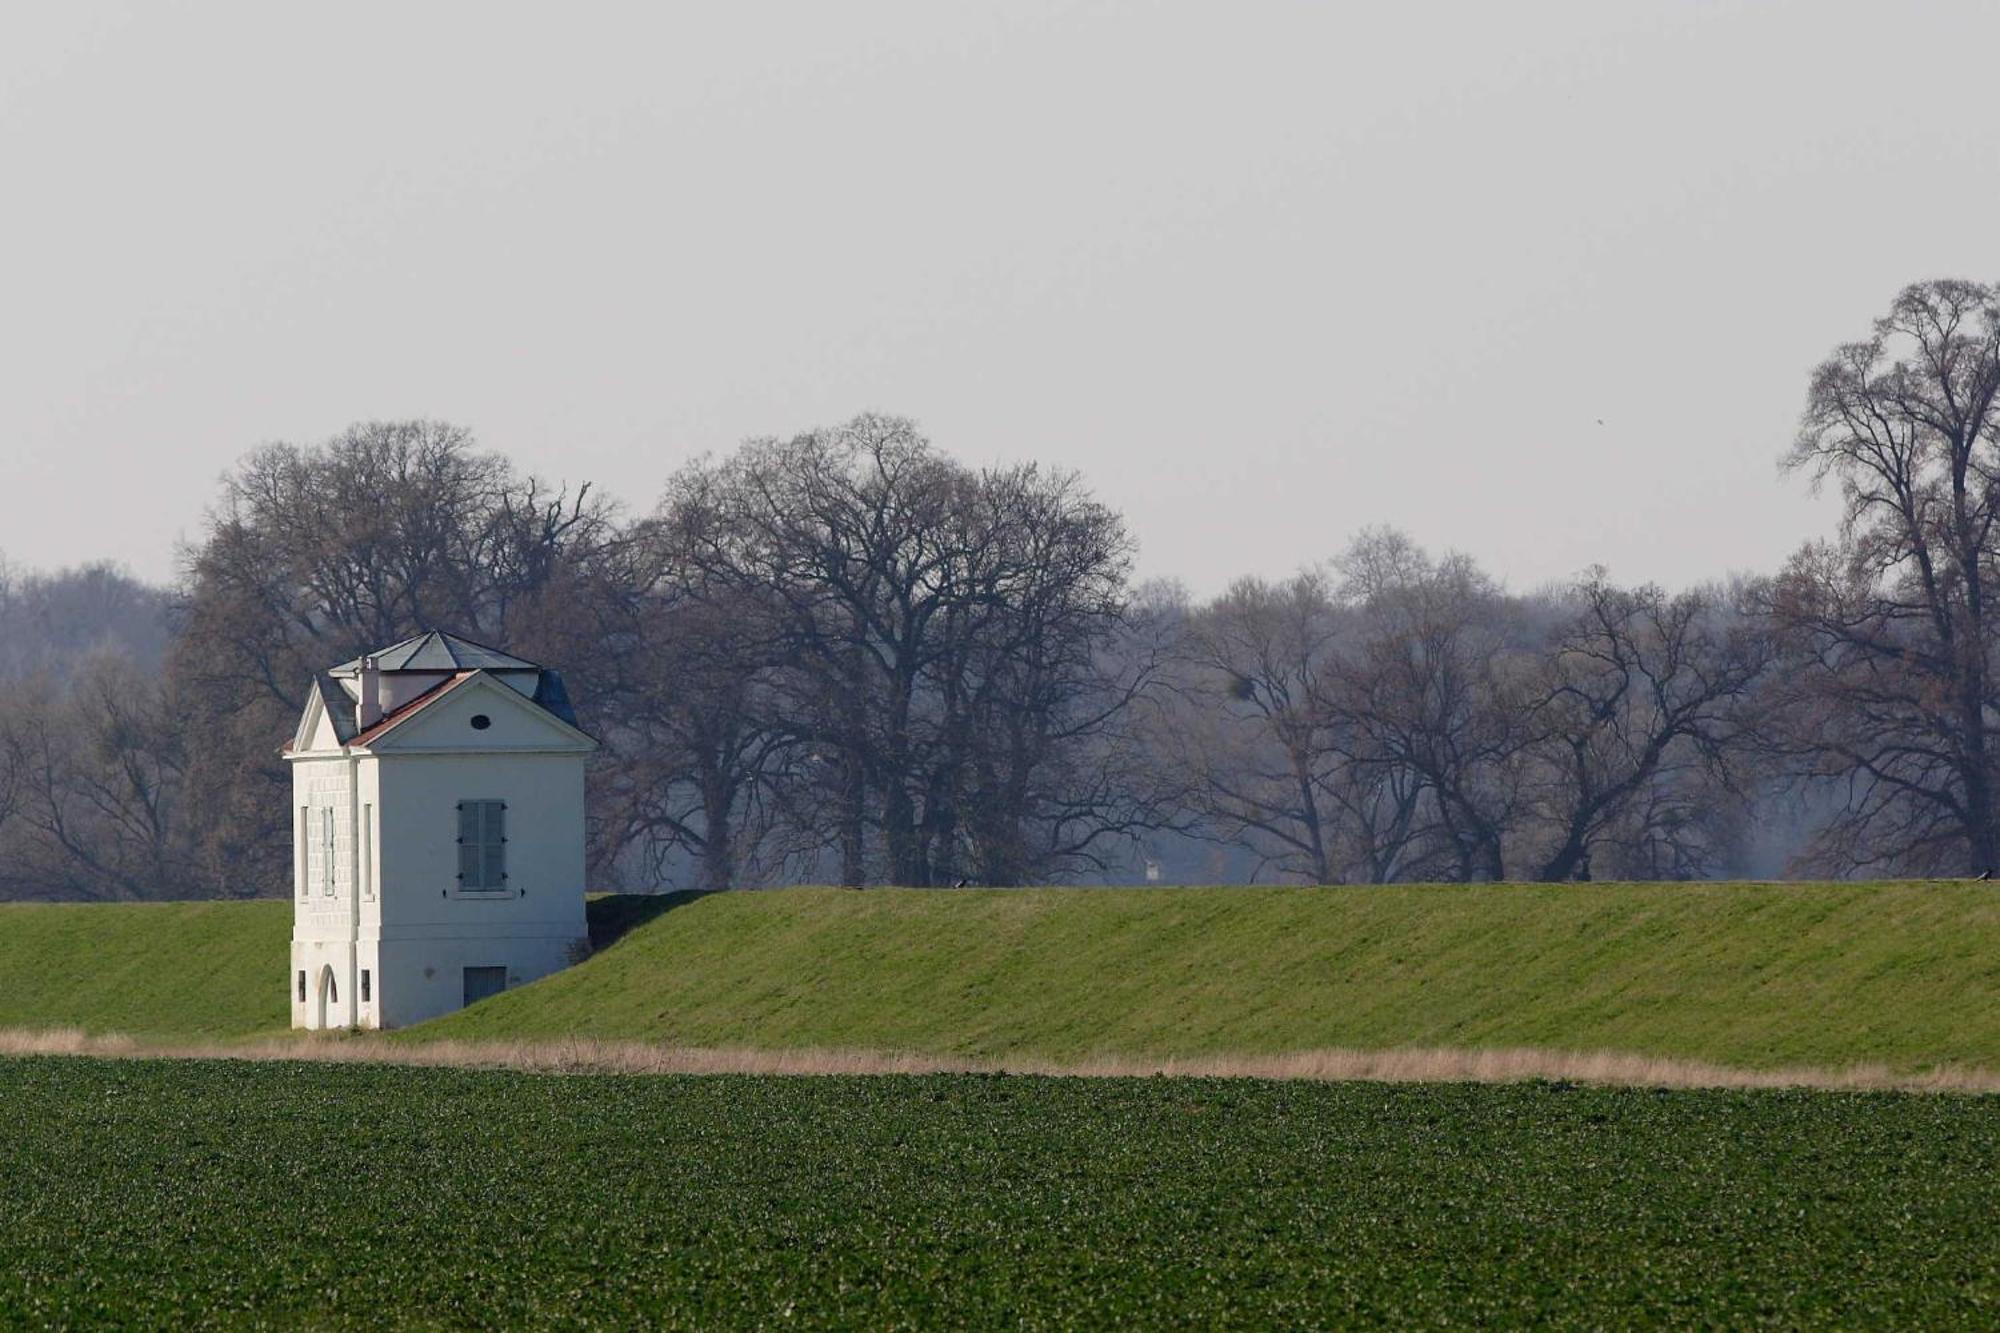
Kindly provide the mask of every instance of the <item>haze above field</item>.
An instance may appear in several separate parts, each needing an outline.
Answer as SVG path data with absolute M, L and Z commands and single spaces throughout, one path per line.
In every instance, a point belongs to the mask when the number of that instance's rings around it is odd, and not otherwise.
M 1082 469 L 1142 540 L 1142 569 L 1212 591 L 1236 572 L 1282 573 L 1376 522 L 1470 552 L 1520 587 L 1607 562 L 1620 577 L 1683 583 L 1740 568 L 1770 569 L 1833 514 L 1776 471 L 1814 363 L 1922 276 L 1990 277 L 2000 138 L 1979 78 L 1952 78 L 1941 56 L 1992 47 L 2000 14 L 1980 6 L 1575 4 L 1438 9 L 866 5 L 706 11 L 698 20 L 639 6 L 578 12 L 359 5 L 320 15 L 255 6 L 14 8 L 0 19 L 0 145 L 10 204 L 0 216 L 0 474 L 9 558 L 43 568 L 108 557 L 162 579 L 232 460 L 267 439 L 320 440 L 358 417 L 444 416 L 548 476 L 592 479 L 637 507 L 689 456 L 879 408 L 917 416 L 942 446 L 974 462 L 1029 457 Z

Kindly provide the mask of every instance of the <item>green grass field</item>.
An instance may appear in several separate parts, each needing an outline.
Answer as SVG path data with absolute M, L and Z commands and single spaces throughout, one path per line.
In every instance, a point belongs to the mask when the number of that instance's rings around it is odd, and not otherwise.
M 40 1058 L 0 1063 L 0 1326 L 424 1326 L 1277 1327 L 1344 1323 L 1748 1326 L 1989 1326 L 2000 1317 L 2000 1098 L 1592 1089 L 945 1076 L 917 1078 L 577 1077 L 357 1066 Z
M 290 1018 L 284 986 L 292 921 L 290 901 L 114 904 L 0 904 L 0 1028 L 78 1027 L 91 1032 L 172 1038 L 228 1038 L 287 1030 Z
M 983 1057 L 1183 1056 L 1275 1053 L 1325 1047 L 1529 1047 L 1624 1051 L 1750 1067 L 1879 1062 L 1910 1071 L 1950 1062 L 2000 1070 L 2000 888 L 1984 885 L 1652 885 L 1275 889 L 780 892 L 676 899 L 583 966 L 413 1031 L 411 1037 L 601 1037 L 760 1047 L 843 1046 Z
M 1395 888 L 787 892 L 595 900 L 594 930 L 610 942 L 590 962 L 396 1038 L 540 1039 L 578 1036 L 777 1049 L 846 1047 L 983 1059 L 1157 1058 L 1273 1054 L 1328 1047 L 1520 1047 L 1618 1051 L 1757 1068 L 1878 1063 L 1906 1073 L 1952 1064 L 2000 1071 L 2000 885 L 1948 884 L 1413 886 Z M 0 1027 L 74 1025 L 91 1031 L 232 1038 L 283 1029 L 287 902 L 142 906 L 0 907 Z

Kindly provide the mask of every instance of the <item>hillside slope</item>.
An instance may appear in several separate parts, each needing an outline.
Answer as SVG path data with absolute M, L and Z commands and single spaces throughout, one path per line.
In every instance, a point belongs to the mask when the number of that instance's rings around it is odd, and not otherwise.
M 396 1040 L 605 1038 L 767 1049 L 842 1047 L 985 1059 L 1266 1055 L 1330 1047 L 1520 1047 L 1620 1051 L 1750 1067 L 1879 1063 L 1905 1073 L 1950 1063 L 2000 1071 L 2000 887 L 1980 884 L 1725 885 L 1418 886 L 1388 888 L 930 891 L 822 889 L 592 901 L 593 932 L 613 941 L 584 965 L 400 1035 Z M 283 902 L 0 906 L 0 1028 L 74 1027 L 146 1037 L 230 1039 L 282 1031 L 288 1022 L 283 984 L 291 905 Z
M 290 1017 L 285 993 L 292 914 L 290 901 L 90 904 L 0 904 L 0 1028 L 78 1027 L 90 1032 L 175 1037 L 226 1038 L 287 1030 Z
M 600 901 L 595 916 L 653 914 L 584 965 L 406 1033 L 402 1039 L 595 1037 L 770 1048 L 822 1046 L 1055 1059 L 1275 1053 L 1325 1047 L 1455 1046 L 1616 1050 L 1753 1067 L 1872 1062 L 1911 1072 L 1950 1062 L 2000 1070 L 2000 887 L 1981 884 L 1594 885 L 1286 889 L 872 891 L 808 890 Z

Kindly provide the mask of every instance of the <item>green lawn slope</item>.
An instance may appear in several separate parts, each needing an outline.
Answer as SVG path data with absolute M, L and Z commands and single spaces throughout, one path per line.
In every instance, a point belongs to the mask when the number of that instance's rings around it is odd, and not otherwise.
M 0 1028 L 76 1027 L 89 1032 L 158 1037 L 225 1038 L 283 1032 L 291 1021 L 285 992 L 292 913 L 290 901 L 114 904 L 0 904 Z
M 1465 886 L 914 891 L 814 889 L 592 901 L 598 955 L 578 967 L 399 1035 L 397 1040 L 606 1038 L 768 1049 L 839 1047 L 982 1059 L 1160 1058 L 1274 1054 L 1328 1047 L 1525 1047 L 1637 1053 L 1756 1068 L 1877 1063 L 1903 1074 L 1953 1064 L 2000 1071 L 2000 885 L 1943 883 Z M 0 907 L 0 1028 L 65 1026 L 140 1036 L 230 1039 L 284 1030 L 289 902 Z
M 599 901 L 593 911 L 602 933 L 625 932 L 586 964 L 413 1030 L 404 1039 L 597 1037 L 767 1048 L 834 1046 L 977 1057 L 1091 1058 L 1271 1054 L 1325 1047 L 1534 1047 L 1635 1052 L 1752 1067 L 1878 1063 L 1909 1072 L 1952 1063 L 2000 1070 L 2000 885 L 1730 884 L 936 891 L 815 889 Z

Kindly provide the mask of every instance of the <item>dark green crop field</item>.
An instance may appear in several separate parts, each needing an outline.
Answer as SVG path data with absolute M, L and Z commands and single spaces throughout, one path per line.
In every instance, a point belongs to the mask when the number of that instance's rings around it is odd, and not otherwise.
M 2000 1098 L 1577 1089 L 1551 1085 L 1426 1086 L 982 1077 L 612 1077 L 224 1062 L 114 1062 L 42 1057 L 0 1064 L 0 1326 L 231 1324 L 685 1326 L 1293 1326 L 1337 1323 L 1993 1325 L 2000 1312 Z

